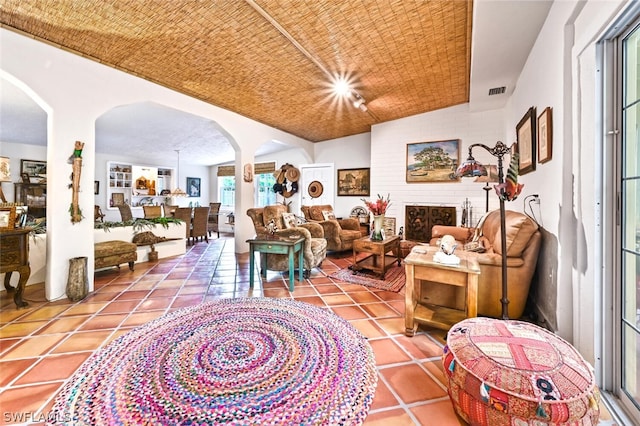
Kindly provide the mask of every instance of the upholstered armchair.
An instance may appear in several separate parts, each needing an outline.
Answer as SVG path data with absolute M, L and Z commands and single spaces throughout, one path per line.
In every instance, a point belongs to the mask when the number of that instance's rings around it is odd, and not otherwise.
M 432 239 L 429 244 L 437 248 L 439 239 L 446 234 L 453 236 L 459 244 L 455 254 L 461 257 L 472 256 L 477 259 L 481 272 L 478 281 L 478 315 L 500 318 L 502 314 L 501 300 L 502 294 L 502 265 L 500 219 L 499 209 L 487 214 L 476 228 L 472 228 L 438 225 L 432 227 Z M 531 281 L 535 271 L 541 244 L 541 234 L 536 223 L 524 214 L 512 211 L 506 211 L 507 265 L 507 294 L 509 302 L 508 309 L 509 317 L 515 319 L 521 317 L 524 311 L 529 292 Z M 456 295 L 439 293 L 443 289 L 439 289 L 433 288 L 423 292 L 433 299 L 429 302 L 446 306 L 452 304 L 459 309 L 464 308 L 464 297 L 458 291 Z M 465 247 L 470 250 L 478 250 L 478 252 L 465 251 Z
M 357 218 L 335 219 L 331 219 L 331 215 L 335 216 L 331 205 L 317 205 L 313 206 L 302 206 L 301 208 L 306 220 L 313 223 L 317 223 L 321 225 L 324 231 L 324 237 L 327 242 L 327 250 L 337 252 L 342 251 L 351 250 L 353 246 L 353 241 L 362 237 L 359 220 Z
M 272 220 L 277 228 L 275 235 L 286 238 L 295 234 L 303 235 L 305 238 L 303 253 L 304 265 L 304 274 L 307 278 L 314 267 L 320 267 L 322 262 L 326 258 L 327 246 L 327 242 L 324 238 L 323 227 L 316 223 L 290 224 L 288 229 L 282 216 L 287 213 L 287 208 L 283 205 L 274 205 L 261 208 L 252 208 L 247 210 L 247 215 L 252 219 L 256 233 L 257 238 L 265 237 L 266 238 L 269 234 L 266 227 Z M 288 256 L 284 254 L 270 254 L 267 258 L 267 270 L 288 271 L 289 269 Z

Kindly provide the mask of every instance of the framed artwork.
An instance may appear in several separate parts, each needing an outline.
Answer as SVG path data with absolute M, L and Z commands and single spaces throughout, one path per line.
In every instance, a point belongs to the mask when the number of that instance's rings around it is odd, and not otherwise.
M 535 145 L 536 139 L 536 111 L 535 107 L 531 107 L 522 118 L 516 127 L 517 139 L 517 144 L 519 156 L 519 174 L 522 175 L 535 170 L 536 164 L 536 149 Z
M 46 161 L 31 160 L 21 159 L 21 168 L 20 173 L 22 177 L 25 172 L 30 178 L 31 182 L 38 182 L 42 180 L 46 180 L 47 172 L 47 165 Z
M 460 180 L 455 174 L 456 169 L 459 163 L 460 151 L 460 140 L 457 139 L 439 141 L 411 143 L 407 145 L 406 170 L 406 183 L 452 182 L 456 182 Z
M 552 156 L 552 111 L 551 107 L 547 107 L 538 117 L 537 123 L 538 149 L 538 163 L 544 163 L 551 160 Z
M 112 193 L 111 196 L 111 202 L 112 206 L 116 207 L 120 205 L 124 205 L 125 204 L 124 199 L 124 193 Z
M 0 207 L 0 231 L 3 230 L 5 231 L 14 229 L 15 225 L 16 215 L 16 209 L 15 205 L 10 207 Z
M 94 194 L 99 194 L 99 181 L 94 181 Z
M 186 184 L 188 196 L 193 197 L 200 197 L 201 185 L 201 180 L 200 178 L 192 177 L 187 177 Z
M 338 188 L 337 195 L 340 196 L 370 196 L 370 168 L 354 168 L 352 169 L 337 169 L 337 176 Z

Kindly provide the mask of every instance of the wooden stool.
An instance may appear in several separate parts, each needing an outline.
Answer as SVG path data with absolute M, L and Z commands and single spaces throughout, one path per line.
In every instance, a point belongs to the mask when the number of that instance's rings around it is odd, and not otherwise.
M 569 343 L 545 329 L 526 322 L 485 318 L 470 318 L 459 322 L 449 330 L 443 356 L 443 368 L 448 381 L 448 393 L 457 414 L 471 425 L 561 425 L 589 426 L 598 424 L 600 396 L 591 367 Z
M 94 264 L 94 268 L 97 269 L 113 266 L 119 267 L 120 264 L 124 263 L 128 263 L 130 271 L 134 271 L 134 264 L 137 259 L 137 244 L 124 241 L 114 240 L 112 241 L 107 241 L 94 244 L 94 253 L 95 257 Z

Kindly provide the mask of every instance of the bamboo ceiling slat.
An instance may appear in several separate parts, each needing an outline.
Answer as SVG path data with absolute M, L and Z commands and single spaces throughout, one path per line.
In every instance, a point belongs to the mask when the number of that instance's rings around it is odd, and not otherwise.
M 349 75 L 357 91 L 365 98 L 371 114 L 360 111 L 343 101 L 338 103 L 328 95 L 328 76 L 247 2 L 226 0 L 201 2 L 184 0 L 167 1 L 155 0 L 4 0 L 0 12 L 0 21 L 4 27 L 15 29 L 79 54 L 312 141 L 320 141 L 369 131 L 373 124 L 463 103 L 469 100 L 470 47 L 472 2 L 443 0 L 422 1 L 392 0 L 302 1 L 255 0 L 255 2 L 331 73 Z

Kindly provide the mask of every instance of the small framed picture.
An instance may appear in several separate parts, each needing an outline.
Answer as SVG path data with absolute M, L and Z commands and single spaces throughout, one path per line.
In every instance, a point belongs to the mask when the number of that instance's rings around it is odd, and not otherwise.
M 16 214 L 16 209 L 15 205 L 10 207 L 0 207 L 0 231 L 13 230 L 15 226 Z
M 186 183 L 187 191 L 189 197 L 200 197 L 201 185 L 201 180 L 200 178 L 192 177 L 187 177 Z
M 536 166 L 536 123 L 536 111 L 535 107 L 531 107 L 522 118 L 516 127 L 517 139 L 517 144 L 519 156 L 519 174 L 522 175 L 535 170 Z
M 99 181 L 94 181 L 94 193 L 95 195 L 99 194 Z
M 537 127 L 538 143 L 538 163 L 544 163 L 550 161 L 552 157 L 552 111 L 551 107 L 547 107 L 538 117 Z
M 46 161 L 33 160 L 21 159 L 21 168 L 20 172 L 21 178 L 25 172 L 30 178 L 31 182 L 37 182 L 41 181 L 46 180 L 47 174 L 47 165 Z

